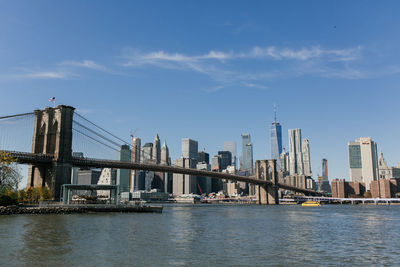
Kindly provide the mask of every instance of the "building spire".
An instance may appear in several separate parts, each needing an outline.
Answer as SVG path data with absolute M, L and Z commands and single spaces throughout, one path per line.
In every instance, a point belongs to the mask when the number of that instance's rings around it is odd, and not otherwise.
M 276 125 L 276 104 L 274 104 L 274 122 Z
M 168 148 L 167 145 L 166 140 L 164 140 L 162 147 L 163 148 Z

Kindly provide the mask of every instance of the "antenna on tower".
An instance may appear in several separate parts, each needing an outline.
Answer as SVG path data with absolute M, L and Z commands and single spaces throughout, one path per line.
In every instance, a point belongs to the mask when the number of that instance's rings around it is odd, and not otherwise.
M 276 125 L 276 104 L 274 104 L 274 122 Z

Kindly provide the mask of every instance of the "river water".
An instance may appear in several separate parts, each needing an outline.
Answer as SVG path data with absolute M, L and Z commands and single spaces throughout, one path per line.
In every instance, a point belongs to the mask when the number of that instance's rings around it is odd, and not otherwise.
M 390 266 L 400 265 L 400 206 L 327 205 L 319 207 L 236 205 L 214 205 L 166 205 L 162 214 L 128 213 L 130 214 L 112 213 L 58 215 L 26 215 L 0 216 L 0 266 L 164 266 L 168 265 L 189 266 L 269 266 L 273 265 L 320 266 L 334 266 L 338 265 L 353 266 L 379 265 Z

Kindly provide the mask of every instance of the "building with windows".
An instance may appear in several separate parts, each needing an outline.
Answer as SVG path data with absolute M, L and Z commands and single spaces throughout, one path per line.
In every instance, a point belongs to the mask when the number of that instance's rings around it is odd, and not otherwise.
M 131 171 L 126 169 L 118 169 L 117 172 L 117 184 L 119 187 L 120 192 L 129 192 L 130 187 Z M 131 150 L 129 145 L 122 145 L 118 153 L 118 160 L 122 162 L 131 162 Z
M 209 154 L 204 151 L 200 151 L 202 152 L 198 152 L 198 162 L 201 163 L 205 163 L 209 164 L 210 163 L 209 158 Z
M 174 173 L 173 176 L 173 185 L 172 192 L 174 196 L 178 196 L 184 194 L 196 194 L 197 192 L 197 176 L 190 175 Z M 176 166 L 186 168 L 196 168 L 197 162 L 195 159 L 189 158 L 184 158 L 183 157 L 176 159 L 174 162 L 174 166 Z
M 242 151 L 241 162 L 241 166 L 240 170 L 245 171 L 251 175 L 253 172 L 253 146 L 251 142 L 251 139 L 250 134 L 241 134 L 242 140 Z
M 71 184 L 77 184 L 77 173 L 79 169 L 78 167 L 72 167 L 71 170 Z M 84 154 L 81 152 L 72 152 L 72 155 L 73 157 L 84 158 Z
M 350 181 L 361 182 L 365 183 L 366 190 L 370 190 L 370 185 L 371 181 L 377 180 L 379 176 L 378 170 L 377 147 L 376 143 L 369 137 L 361 137 L 354 141 L 348 142 L 349 163 L 350 171 Z
M 198 193 L 196 194 L 208 194 L 212 192 L 212 179 L 209 177 L 197 177 L 198 189 Z M 211 165 L 205 162 L 201 162 L 197 164 L 196 168 L 199 170 L 206 170 L 210 171 L 211 169 Z
M 232 141 L 225 141 L 224 144 L 224 151 L 228 151 L 231 152 L 232 161 L 230 165 L 234 166 L 236 170 L 236 142 Z
M 187 138 L 183 138 L 182 141 L 182 157 L 184 158 L 188 158 L 195 159 L 197 162 L 198 156 L 198 142 L 194 140 Z
M 145 144 L 141 149 L 141 155 L 140 157 L 141 163 L 153 163 L 153 158 L 152 154 L 153 150 L 153 143 L 148 142 L 150 143 L 145 143 Z
M 289 137 L 289 159 L 290 167 L 289 171 L 291 176 L 292 175 L 297 174 L 302 175 L 304 174 L 303 167 L 303 161 L 302 146 L 301 129 L 297 128 L 295 129 L 289 129 L 288 133 Z
M 276 109 L 274 106 L 274 122 L 271 124 L 270 129 L 270 135 L 271 155 L 271 159 L 276 159 L 279 166 L 279 162 L 280 156 L 282 152 L 282 130 L 281 126 L 276 120 Z
M 282 177 L 289 175 L 290 165 L 289 157 L 289 153 L 286 153 L 285 149 L 283 147 L 283 151 L 280 156 L 280 160 L 279 169 L 282 174 Z
M 198 142 L 194 140 L 185 137 L 182 141 L 182 156 L 174 161 L 174 165 L 185 168 L 196 168 L 198 161 Z M 197 176 L 183 174 L 179 174 L 173 173 L 172 191 L 174 196 L 178 196 L 184 194 L 197 194 Z
M 323 158 L 325 159 L 322 159 L 322 175 L 320 180 L 319 181 L 319 191 L 326 192 L 326 193 L 330 193 L 331 192 L 331 188 L 328 177 L 328 166 L 327 159 Z
M 232 163 L 232 155 L 230 151 L 218 151 L 218 156 L 220 159 L 220 169 L 222 170 L 226 169 L 229 165 L 230 167 Z
M 131 153 L 131 158 L 132 162 L 136 163 L 140 163 L 141 159 L 141 139 L 132 135 L 131 136 L 131 144 L 132 148 Z M 138 170 L 131 170 L 131 180 L 130 187 L 131 191 L 139 190 L 139 186 L 138 188 L 139 183 L 140 171 Z
M 158 135 L 157 133 L 153 142 L 152 153 L 152 158 L 155 162 L 156 164 L 160 164 L 161 160 L 161 149 L 160 140 Z
M 387 165 L 387 163 L 384 158 L 382 152 L 380 152 L 378 163 L 379 175 L 379 179 L 387 179 L 400 178 L 400 163 L 395 167 L 391 167 Z
M 99 185 L 115 185 L 116 181 L 117 171 L 113 169 L 109 168 L 103 168 L 101 172 L 100 176 L 97 183 Z M 110 190 L 98 190 L 97 193 L 98 196 L 103 196 L 110 197 Z
M 303 164 L 303 169 L 304 175 L 308 176 L 312 176 L 311 166 L 310 155 L 309 140 L 305 138 L 303 139 L 302 140 L 302 146 Z

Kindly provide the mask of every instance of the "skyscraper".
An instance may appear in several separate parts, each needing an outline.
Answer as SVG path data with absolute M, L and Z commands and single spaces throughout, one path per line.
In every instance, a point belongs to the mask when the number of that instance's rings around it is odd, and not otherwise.
M 283 177 L 284 177 L 289 174 L 290 167 L 289 154 L 287 153 L 286 152 L 284 147 L 283 150 L 280 156 L 280 169 L 282 173 Z
M 232 155 L 230 151 L 218 151 L 218 157 L 220 157 L 221 161 L 221 170 L 222 170 L 226 169 L 230 164 L 231 166 L 232 160 Z
M 160 163 L 163 165 L 170 165 L 169 149 L 167 145 L 165 139 L 161 149 L 161 156 Z
M 327 159 L 323 158 L 325 159 L 322 159 L 322 180 L 328 181 L 328 168 Z
M 120 192 L 127 192 L 129 191 L 130 181 L 130 170 L 122 169 L 118 169 L 117 172 L 117 184 L 120 188 Z M 118 160 L 122 162 L 131 162 L 131 150 L 129 145 L 122 145 L 120 150 L 118 153 Z
M 295 129 L 289 129 L 288 134 L 289 132 L 289 149 L 290 175 L 299 174 L 299 175 L 303 175 L 303 161 L 301 135 L 301 129 L 297 128 Z
M 378 179 L 378 168 L 377 147 L 376 143 L 369 137 L 360 137 L 358 140 L 352 141 L 348 143 L 349 158 L 350 174 L 350 181 L 364 182 L 367 190 L 371 189 L 370 188 L 370 182 Z
M 171 159 L 169 156 L 169 149 L 167 145 L 165 139 L 161 149 L 161 160 L 160 164 L 165 165 L 171 165 Z M 164 186 L 163 191 L 168 193 L 172 192 L 172 173 L 163 173 L 163 178 Z
M 247 134 L 241 134 L 242 140 L 242 147 L 241 166 L 240 170 L 246 171 L 250 174 L 254 173 L 253 172 L 253 146 L 251 142 L 251 139 L 250 134 L 245 133 Z
M 310 157 L 309 140 L 305 138 L 303 139 L 302 140 L 302 151 L 303 157 L 304 175 L 307 176 L 312 176 L 311 167 Z
M 230 151 L 232 156 L 232 161 L 230 165 L 234 166 L 236 170 L 236 142 L 232 141 L 225 141 L 224 144 L 224 151 Z
M 160 140 L 158 135 L 157 133 L 153 142 L 152 155 L 152 157 L 156 164 L 159 164 L 161 160 L 161 149 Z
M 194 140 L 187 138 L 183 138 L 182 141 L 182 156 L 183 158 L 187 158 L 196 159 L 197 161 L 198 155 L 198 142 Z
M 326 193 L 330 193 L 331 191 L 331 187 L 328 178 L 328 170 L 327 159 L 323 158 L 325 159 L 322 159 L 322 179 L 323 180 L 319 181 L 319 191 L 326 192 Z
M 144 163 L 155 163 L 152 160 L 153 156 L 152 158 L 153 147 L 153 143 L 146 143 L 141 149 L 141 162 Z
M 175 166 L 179 166 L 185 168 L 196 168 L 198 157 L 198 142 L 194 140 L 187 138 L 182 138 L 182 157 L 175 160 L 174 163 Z M 173 173 L 173 195 L 189 194 L 197 192 L 197 176 L 183 174 L 179 174 Z
M 276 159 L 279 166 L 279 161 L 280 155 L 282 152 L 282 135 L 281 130 L 282 132 L 281 126 L 276 120 L 276 108 L 274 105 L 274 122 L 271 124 L 270 129 L 270 135 L 271 155 L 271 159 Z
M 132 162 L 136 163 L 140 163 L 141 153 L 141 139 L 137 137 L 133 137 L 133 134 L 131 137 L 131 147 L 132 145 L 131 158 Z M 138 185 L 139 185 L 139 181 L 140 171 L 138 170 L 132 170 L 131 173 L 131 178 L 130 187 L 131 191 L 139 190 Z
M 198 152 L 198 162 L 201 163 L 205 163 L 209 164 L 210 160 L 209 162 L 209 154 L 204 151 L 200 151 L 202 152 Z

